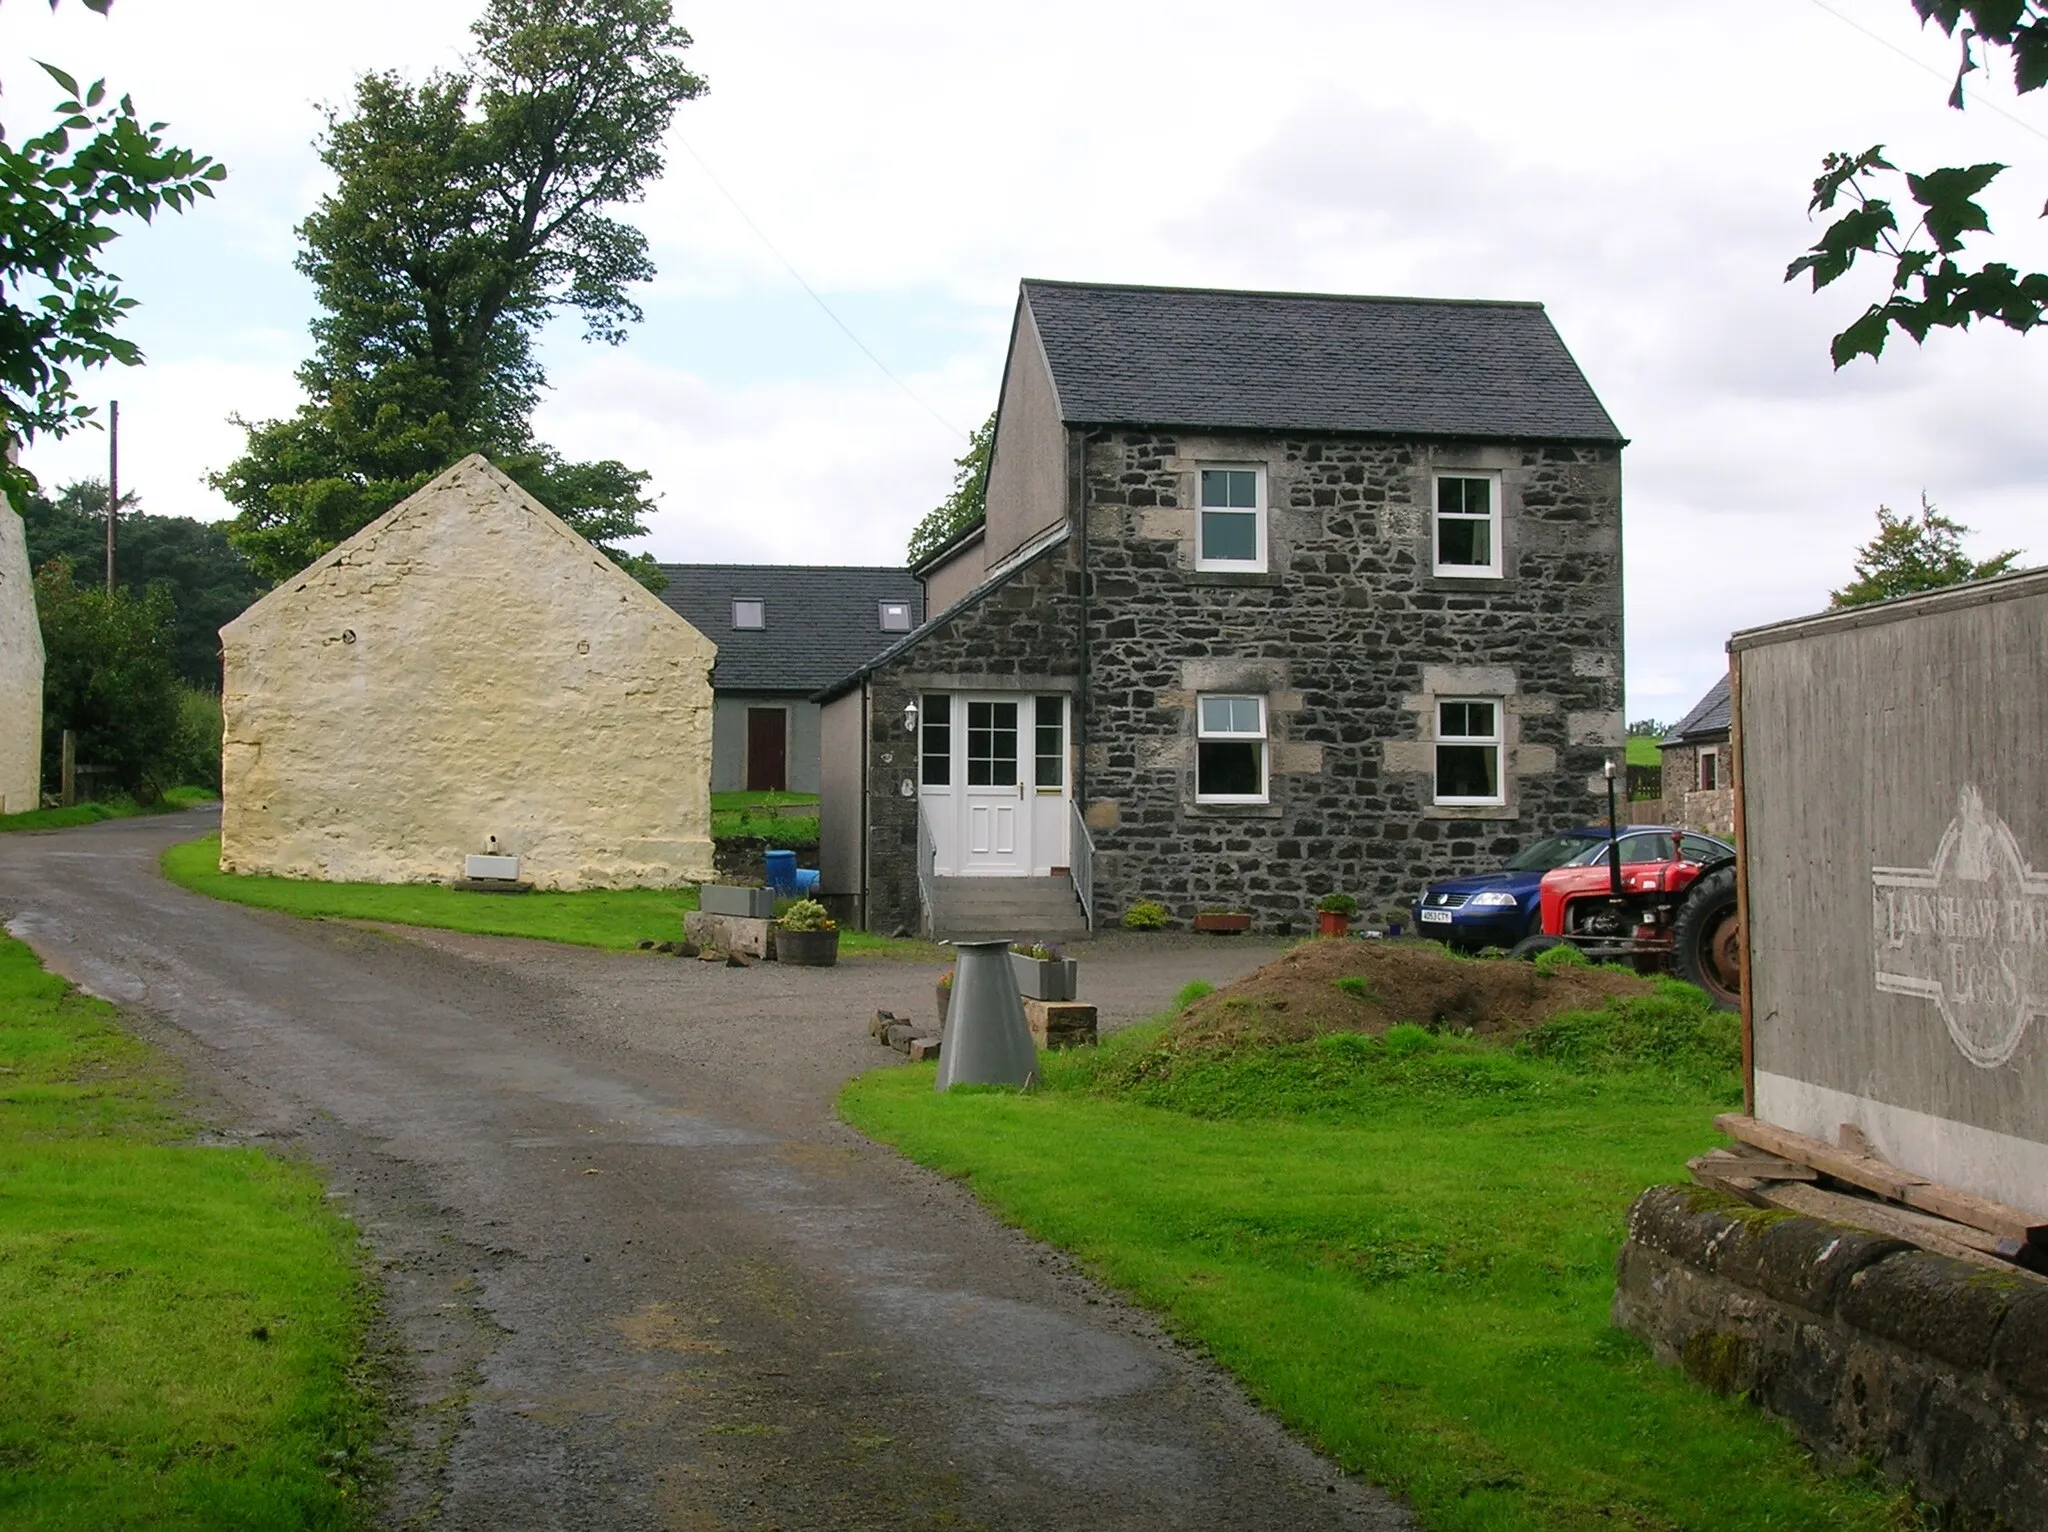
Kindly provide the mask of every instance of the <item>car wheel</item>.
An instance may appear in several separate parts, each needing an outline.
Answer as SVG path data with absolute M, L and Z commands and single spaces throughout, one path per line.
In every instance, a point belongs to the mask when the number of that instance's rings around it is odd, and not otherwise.
M 1538 933 L 1523 938 L 1509 952 L 1509 958 L 1531 962 L 1543 952 L 1570 944 L 1563 939 Z

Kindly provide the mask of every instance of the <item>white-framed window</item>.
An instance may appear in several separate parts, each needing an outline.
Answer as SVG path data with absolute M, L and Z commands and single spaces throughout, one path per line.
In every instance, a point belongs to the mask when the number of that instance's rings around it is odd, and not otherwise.
M 1501 475 L 1478 471 L 1450 471 L 1434 475 L 1433 572 L 1438 575 L 1485 578 L 1501 576 Z
M 765 628 L 765 600 L 749 598 L 735 598 L 732 602 L 732 627 L 736 630 L 757 630 Z
M 1712 791 L 1722 786 L 1718 748 L 1701 748 L 1698 757 L 1698 789 L 1702 791 Z
M 1436 804 L 1490 805 L 1504 803 L 1502 764 L 1502 706 L 1497 699 L 1466 699 L 1440 699 L 1436 702 L 1435 797 Z
M 911 630 L 911 604 L 906 601 L 881 601 L 879 605 L 879 622 L 881 630 L 887 632 L 907 632 Z
M 951 784 L 952 740 L 951 697 L 945 694 L 927 694 L 922 698 L 919 711 L 920 729 L 920 782 L 925 787 L 949 788 Z
M 1266 472 L 1258 465 L 1211 465 L 1198 469 L 1197 569 L 1263 572 L 1267 565 Z
M 1204 694 L 1197 697 L 1196 801 L 1208 803 L 1265 803 L 1268 797 L 1266 707 L 1263 696 Z
M 1061 693 L 1036 696 L 1034 708 L 1034 785 L 1039 789 L 1057 790 L 1065 787 L 1066 775 L 1065 714 L 1066 698 Z

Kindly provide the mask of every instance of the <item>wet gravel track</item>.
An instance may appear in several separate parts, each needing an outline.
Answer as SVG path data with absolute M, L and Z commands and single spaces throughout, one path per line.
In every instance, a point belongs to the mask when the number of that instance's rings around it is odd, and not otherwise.
M 866 1036 L 875 1007 L 928 1016 L 937 965 L 869 957 L 826 970 L 722 966 L 521 941 L 298 920 L 211 902 L 161 880 L 156 855 L 213 824 L 206 811 L 0 839 L 0 916 L 58 972 L 127 1008 L 141 1029 L 182 1057 L 228 1131 L 316 1160 L 374 1251 L 400 1395 L 389 1525 L 456 1528 L 899 1529 L 1295 1529 L 1409 1527 L 1404 1510 L 1290 1440 L 1225 1377 L 1044 1247 L 998 1224 L 961 1189 L 868 1142 L 833 1118 L 830 1099 L 844 1078 L 897 1059 Z M 1104 941 L 1085 952 L 1084 985 L 1114 1022 L 1155 1010 L 1188 977 L 1228 978 L 1270 955 L 1255 945 Z

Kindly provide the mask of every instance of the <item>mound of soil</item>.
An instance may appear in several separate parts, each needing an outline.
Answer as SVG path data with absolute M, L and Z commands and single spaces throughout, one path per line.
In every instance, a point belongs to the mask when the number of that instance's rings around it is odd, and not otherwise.
M 1380 1033 L 1400 1022 L 1477 1033 L 1519 1033 L 1563 1011 L 1600 1008 L 1613 998 L 1651 993 L 1651 980 L 1611 969 L 1574 965 L 1544 976 L 1533 963 L 1507 959 L 1482 960 L 1454 958 L 1434 943 L 1327 939 L 1301 944 L 1255 972 L 1191 1004 L 1175 1021 L 1168 1034 L 1179 1042 L 1226 1047 L 1242 1043 L 1299 1041 L 1330 1030 Z

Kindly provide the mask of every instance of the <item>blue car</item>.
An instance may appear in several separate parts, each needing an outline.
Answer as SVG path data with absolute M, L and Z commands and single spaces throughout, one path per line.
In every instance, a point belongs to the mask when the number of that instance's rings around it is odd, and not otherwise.
M 1584 827 L 1553 835 L 1513 855 L 1499 871 L 1455 877 L 1430 884 L 1412 906 L 1417 933 L 1466 950 L 1489 947 L 1510 948 L 1526 936 L 1540 933 L 1539 888 L 1543 874 L 1559 866 L 1588 863 L 1604 855 L 1609 833 L 1604 828 Z M 1623 863 L 1668 859 L 1672 854 L 1671 827 L 1639 825 L 1619 829 Z M 1689 849 L 1694 841 L 1723 850 L 1722 843 L 1688 833 L 1685 838 Z

